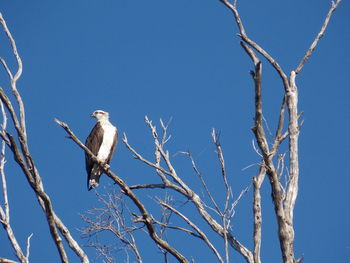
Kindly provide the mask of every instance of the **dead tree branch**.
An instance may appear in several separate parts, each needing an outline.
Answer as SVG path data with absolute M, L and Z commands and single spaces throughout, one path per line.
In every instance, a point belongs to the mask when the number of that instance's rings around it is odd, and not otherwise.
M 260 189 L 265 177 L 266 171 L 264 164 L 260 165 L 259 173 L 257 177 L 253 177 L 253 182 L 254 192 L 253 203 L 254 225 L 254 232 L 253 236 L 254 244 L 254 249 L 253 253 L 254 257 L 254 261 L 255 263 L 259 263 L 261 262 L 260 255 L 261 243 L 262 221 L 261 200 L 261 198 Z
M 29 184 L 36 194 L 37 199 L 45 214 L 49 227 L 52 238 L 58 250 L 62 262 L 68 262 L 67 255 L 58 231 L 59 230 L 66 240 L 69 245 L 79 258 L 85 263 L 89 262 L 87 257 L 76 241 L 71 236 L 68 230 L 54 212 L 51 200 L 44 190 L 41 178 L 29 150 L 26 130 L 25 113 L 24 104 L 16 85 L 22 73 L 22 62 L 17 50 L 17 49 L 14 39 L 11 34 L 2 15 L 0 13 L 0 22 L 11 44 L 14 55 L 17 61 L 17 71 L 13 75 L 7 66 L 6 62 L 2 57 L 0 61 L 9 75 L 11 90 L 19 107 L 19 113 L 16 112 L 11 101 L 8 96 L 2 88 L 0 88 L 0 98 L 9 114 L 14 126 L 16 132 L 15 135 L 11 134 L 6 130 L 3 130 L 0 134 L 2 139 L 13 152 L 15 160 L 22 170 Z M 20 147 L 17 146 L 16 139 L 18 139 Z
M 21 248 L 18 243 L 10 223 L 10 207 L 8 199 L 7 191 L 7 187 L 5 171 L 5 155 L 6 145 L 5 141 L 2 141 L 1 146 L 0 169 L 1 178 L 2 184 L 2 188 L 4 200 L 4 209 L 0 205 L 0 222 L 5 230 L 12 246 L 15 251 L 17 258 L 23 263 L 27 263 L 29 255 L 29 249 L 27 249 L 27 256 L 25 256 Z M 6 129 L 7 123 L 7 118 L 4 106 L 0 99 L 0 103 L 3 120 L 2 127 L 1 125 L 2 131 L 0 132 L 4 133 Z
M 18 262 L 8 259 L 4 258 L 0 258 L 0 263 L 16 263 Z
M 18 53 L 14 38 L 13 38 L 11 33 L 7 26 L 6 22 L 3 17 L 1 13 L 0 14 L 0 22 L 11 44 L 13 51 L 13 53 L 16 59 L 18 67 L 17 71 L 13 77 L 13 73 L 8 74 L 10 75 L 11 85 L 12 91 L 19 105 L 20 111 L 20 116 L 21 126 L 23 134 L 25 141 L 27 137 L 26 132 L 25 112 L 24 108 L 24 104 L 20 94 L 17 89 L 16 85 L 18 80 L 22 74 L 23 68 L 22 61 Z M 7 67 L 4 59 L 1 59 L 1 61 L 5 67 L 8 73 L 11 71 L 7 68 Z
M 217 214 L 220 215 L 222 214 L 220 209 L 214 198 L 209 189 L 202 175 L 198 169 L 194 160 L 190 152 L 182 152 L 182 153 L 187 155 L 191 162 L 193 168 L 196 174 L 199 178 L 205 190 L 205 191 L 209 198 L 211 202 L 214 207 Z
M 23 263 L 27 263 L 29 258 L 25 256 L 22 250 L 17 241 L 10 223 L 10 208 L 8 198 L 7 185 L 5 171 L 5 162 L 6 164 L 5 156 L 6 144 L 3 140 L 1 146 L 0 166 L 0 170 L 2 185 L 3 194 L 4 202 L 4 209 L 0 205 L 0 222 L 5 230 L 12 246 L 18 259 Z M 3 120 L 3 122 L 1 126 L 2 130 L 1 132 L 4 133 L 6 129 L 7 123 L 7 116 L 2 102 L 0 99 L 0 104 Z
M 278 63 L 272 56 L 256 43 L 248 37 L 245 30 L 237 8 L 236 1 L 232 4 L 227 0 L 220 0 L 233 14 L 239 30 L 239 37 L 246 43 L 253 48 L 259 53 L 266 59 L 269 61 L 269 62 L 275 69 L 277 71 L 283 82 L 283 84 L 286 88 L 288 85 L 288 80 L 287 76 L 284 72 L 281 67 Z
M 214 246 L 209 240 L 203 231 L 191 221 L 184 215 L 180 212 L 168 204 L 164 202 L 160 201 L 160 204 L 170 210 L 174 213 L 180 217 L 191 227 L 197 232 L 199 236 L 208 246 L 214 253 L 220 262 L 222 263 L 224 262 L 221 257 L 219 253 Z
M 339 5 L 341 1 L 342 0 L 338 0 L 335 2 L 332 1 L 332 5 L 326 16 L 325 20 L 319 32 L 311 45 L 307 51 L 305 55 L 301 61 L 295 72 L 296 75 L 300 73 L 301 70 L 312 54 L 316 47 L 319 41 L 324 35 L 325 31 L 327 27 L 331 17 L 333 13 Z
M 99 242 L 97 236 L 99 232 L 107 231 L 116 237 L 124 245 L 123 249 L 127 255 L 130 249 L 135 256 L 137 262 L 142 263 L 142 259 L 140 254 L 134 237 L 133 232 L 141 228 L 138 227 L 129 226 L 124 214 L 132 216 L 126 205 L 122 195 L 117 193 L 114 191 L 105 195 L 101 195 L 96 191 L 97 198 L 103 205 L 103 207 L 95 208 L 88 211 L 83 215 L 81 215 L 82 219 L 88 224 L 81 232 L 84 238 L 89 238 L 89 243 L 87 246 L 96 248 L 103 257 L 112 262 L 112 255 L 109 256 L 108 253 L 111 253 L 113 246 L 109 247 L 107 252 L 103 249 L 108 246 Z M 96 237 L 96 241 L 91 241 L 91 237 Z

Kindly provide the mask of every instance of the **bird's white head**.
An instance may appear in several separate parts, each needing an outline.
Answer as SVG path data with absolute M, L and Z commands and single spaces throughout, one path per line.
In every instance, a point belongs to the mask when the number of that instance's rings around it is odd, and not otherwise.
M 91 114 L 92 119 L 93 118 L 95 118 L 98 120 L 96 121 L 108 120 L 109 118 L 109 113 L 101 110 L 97 110 L 95 111 Z

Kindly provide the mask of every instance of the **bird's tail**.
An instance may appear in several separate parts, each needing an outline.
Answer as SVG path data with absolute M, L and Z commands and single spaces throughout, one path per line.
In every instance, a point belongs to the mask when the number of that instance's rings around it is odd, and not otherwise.
M 89 176 L 88 175 L 88 180 L 87 184 L 88 188 L 89 191 L 94 188 L 98 186 L 99 185 L 99 181 L 102 173 L 101 169 L 97 166 L 94 166 Z

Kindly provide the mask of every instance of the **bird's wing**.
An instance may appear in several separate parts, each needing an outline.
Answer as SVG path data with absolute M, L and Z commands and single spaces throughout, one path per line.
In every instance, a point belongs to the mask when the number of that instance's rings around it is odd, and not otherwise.
M 103 140 L 103 129 L 100 123 L 98 121 L 90 133 L 86 140 L 85 145 L 96 157 L 97 155 Z M 94 162 L 87 153 L 85 153 L 86 167 L 87 174 L 90 175 L 92 169 L 94 164 Z

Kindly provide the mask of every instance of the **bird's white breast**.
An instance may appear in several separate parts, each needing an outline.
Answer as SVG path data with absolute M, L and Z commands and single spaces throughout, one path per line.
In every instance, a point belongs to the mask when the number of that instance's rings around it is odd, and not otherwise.
M 106 121 L 100 121 L 102 128 L 104 131 L 103 140 L 97 156 L 100 160 L 105 161 L 108 157 L 110 153 L 111 149 L 113 145 L 115 133 L 116 133 L 116 129 L 110 122 Z

